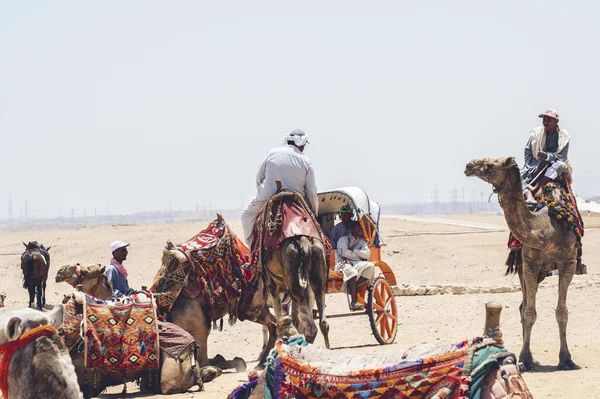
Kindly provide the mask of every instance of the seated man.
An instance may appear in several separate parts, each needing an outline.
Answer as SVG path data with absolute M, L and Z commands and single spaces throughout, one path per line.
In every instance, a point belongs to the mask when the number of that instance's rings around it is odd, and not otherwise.
M 334 226 L 331 232 L 330 239 L 333 250 L 337 249 L 337 243 L 341 237 L 346 236 L 351 233 L 351 226 L 353 214 L 352 208 L 348 205 L 344 205 L 340 208 L 339 215 L 340 213 L 341 222 L 340 222 Z
M 348 235 L 341 237 L 337 243 L 336 256 L 336 271 L 343 273 L 343 280 L 349 290 L 351 297 L 351 302 L 350 307 L 352 311 L 358 310 L 362 310 L 363 306 L 357 301 L 357 287 L 369 282 L 373 279 L 375 270 L 373 263 L 367 261 L 370 255 L 370 251 L 368 245 L 363 237 L 363 232 L 360 223 L 354 220 L 351 224 L 351 231 Z
M 118 240 L 111 242 L 110 249 L 112 254 L 112 258 L 105 271 L 105 273 L 112 285 L 114 292 L 114 296 L 129 295 L 130 291 L 128 280 L 128 270 L 123 266 L 123 262 L 126 260 L 128 252 L 127 247 L 131 244 Z
M 532 193 L 536 191 L 539 187 L 554 179 L 563 173 L 569 173 L 568 168 L 568 154 L 570 138 L 566 130 L 558 126 L 559 120 L 559 115 L 557 110 L 549 109 L 538 116 L 543 119 L 543 126 L 535 128 L 530 132 L 530 136 L 525 149 L 524 158 L 524 165 L 521 171 L 523 183 L 523 193 L 527 203 L 536 203 Z M 534 184 L 533 188 L 529 184 Z

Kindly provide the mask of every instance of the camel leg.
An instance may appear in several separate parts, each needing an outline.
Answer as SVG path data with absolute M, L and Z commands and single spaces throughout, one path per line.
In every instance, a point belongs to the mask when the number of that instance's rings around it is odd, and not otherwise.
M 524 259 L 523 270 L 523 279 L 525 288 L 523 306 L 522 319 L 524 335 L 523 336 L 523 346 L 518 360 L 523 363 L 525 370 L 532 370 L 535 368 L 535 364 L 530 347 L 532 329 L 537 319 L 536 302 L 536 296 L 538 288 L 537 275 L 530 270 L 538 270 L 536 267 L 530 266 L 530 261 Z
M 306 341 L 310 343 L 314 343 L 318 332 L 318 330 L 313 317 L 312 309 L 306 302 L 308 301 L 299 302 L 298 311 L 300 333 L 305 334 Z
M 259 359 L 258 363 L 255 367 L 255 370 L 261 370 L 265 368 L 265 363 L 270 352 L 273 347 L 274 349 L 275 342 L 277 338 L 276 320 L 269 310 L 268 306 L 265 306 L 258 320 L 253 320 L 263 325 L 263 334 L 265 333 L 265 328 L 268 334 L 268 339 L 265 339 L 264 334 L 263 339 L 266 341 L 263 346 Z
M 210 324 L 206 321 L 206 316 L 199 301 L 186 299 L 180 296 L 173 307 L 169 317 L 169 321 L 175 324 L 191 334 L 196 342 L 199 346 L 198 351 L 198 362 L 201 368 L 209 365 L 208 358 L 207 343 L 210 332 Z
M 557 322 L 559 327 L 560 343 L 559 361 L 558 368 L 560 370 L 570 370 L 579 369 L 579 367 L 573 362 L 568 348 L 566 336 L 568 319 L 568 310 L 566 304 L 568 289 L 573 277 L 573 273 L 576 266 L 576 261 L 571 262 L 572 263 L 559 273 L 559 287 L 558 302 L 555 314 Z
M 319 315 L 319 327 L 322 334 L 324 338 L 326 348 L 330 350 L 330 344 L 328 335 L 329 331 L 329 327 L 328 323 L 326 319 L 325 308 L 326 308 L 325 301 L 325 293 L 326 280 L 325 285 L 321 282 L 316 282 L 313 280 L 311 280 L 311 284 L 312 290 L 316 304 Z M 311 310 L 313 307 L 311 305 Z

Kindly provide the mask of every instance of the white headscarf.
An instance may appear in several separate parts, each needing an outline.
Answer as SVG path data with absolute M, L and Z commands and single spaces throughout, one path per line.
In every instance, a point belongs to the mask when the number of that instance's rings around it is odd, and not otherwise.
M 290 141 L 291 141 L 298 147 L 300 147 L 304 145 L 309 143 L 308 141 L 308 137 L 304 131 L 298 129 L 293 131 L 288 135 L 283 137 L 283 143 L 286 144 Z

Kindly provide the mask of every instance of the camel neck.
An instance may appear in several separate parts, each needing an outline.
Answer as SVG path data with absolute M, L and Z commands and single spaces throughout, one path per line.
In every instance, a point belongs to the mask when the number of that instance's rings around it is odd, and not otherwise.
M 510 170 L 506 180 L 504 189 L 499 193 L 500 205 L 502 207 L 507 225 L 514 236 L 525 245 L 531 247 L 538 247 L 540 243 L 537 237 L 532 236 L 530 227 L 536 215 L 531 212 L 522 198 L 521 180 L 518 167 Z

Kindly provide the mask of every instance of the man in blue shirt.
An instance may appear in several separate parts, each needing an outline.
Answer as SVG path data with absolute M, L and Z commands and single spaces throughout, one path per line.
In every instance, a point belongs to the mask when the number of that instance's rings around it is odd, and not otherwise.
M 110 249 L 113 257 L 106 269 L 105 273 L 112 285 L 114 291 L 114 295 L 117 296 L 128 295 L 130 290 L 127 278 L 128 276 L 128 272 L 122 264 L 124 260 L 126 260 L 128 252 L 127 247 L 131 244 L 118 240 L 111 242 Z

